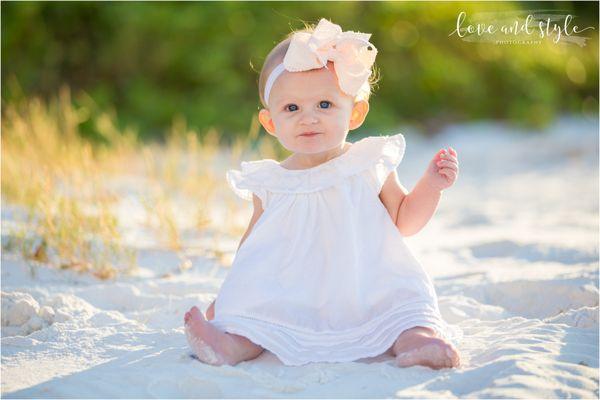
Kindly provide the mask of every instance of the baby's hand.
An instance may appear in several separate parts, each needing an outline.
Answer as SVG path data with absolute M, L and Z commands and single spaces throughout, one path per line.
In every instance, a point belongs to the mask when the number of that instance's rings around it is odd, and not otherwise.
M 447 152 L 445 149 L 438 151 L 430 163 L 425 174 L 424 178 L 429 185 L 435 189 L 440 191 L 453 185 L 458 176 L 459 170 L 457 155 L 456 151 L 450 146 Z

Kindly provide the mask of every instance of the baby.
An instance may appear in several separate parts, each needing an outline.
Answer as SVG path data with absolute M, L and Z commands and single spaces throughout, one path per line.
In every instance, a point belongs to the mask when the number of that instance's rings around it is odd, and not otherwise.
M 293 154 L 282 162 L 269 159 L 241 163 L 241 170 L 228 170 L 227 181 L 236 194 L 253 202 L 254 211 L 247 229 L 241 240 L 230 271 L 205 318 L 197 307 L 192 307 L 184 316 L 186 339 L 199 360 L 212 365 L 234 364 L 255 358 L 266 349 L 273 353 L 286 365 L 301 365 L 312 362 L 336 362 L 353 361 L 392 352 L 397 366 L 423 365 L 436 369 L 460 366 L 460 357 L 453 343 L 461 334 L 460 329 L 447 324 L 440 315 L 436 294 L 430 278 L 404 243 L 403 237 L 416 234 L 433 216 L 443 190 L 454 184 L 458 174 L 457 153 L 452 148 L 439 150 L 410 194 L 400 183 L 396 171 L 404 155 L 405 143 L 403 135 L 365 137 L 353 144 L 346 141 L 348 132 L 361 126 L 368 112 L 374 60 L 378 51 L 369 41 L 371 35 L 357 32 L 343 32 L 339 26 L 322 18 L 317 26 L 294 33 L 274 47 L 264 62 L 259 81 L 259 93 L 264 107 L 258 115 L 262 126 Z

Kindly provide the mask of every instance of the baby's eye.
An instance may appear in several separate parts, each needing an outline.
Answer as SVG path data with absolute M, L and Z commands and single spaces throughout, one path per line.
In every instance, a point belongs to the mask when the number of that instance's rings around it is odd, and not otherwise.
M 326 109 L 331 107 L 332 103 L 328 101 L 321 101 L 319 104 L 321 108 L 325 108 Z
M 298 106 L 294 104 L 287 104 L 289 105 L 285 106 L 286 111 L 296 111 L 298 110 Z

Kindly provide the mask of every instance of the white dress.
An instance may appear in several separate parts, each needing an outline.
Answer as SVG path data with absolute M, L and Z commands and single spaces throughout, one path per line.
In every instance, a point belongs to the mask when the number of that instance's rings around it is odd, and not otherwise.
M 241 163 L 241 171 L 231 170 L 227 172 L 227 180 L 234 191 L 245 200 L 252 200 L 252 192 L 261 199 L 264 211 L 249 235 L 237 251 L 233 263 L 216 299 L 214 325 L 221 330 L 243 336 L 273 353 L 286 365 L 300 365 L 312 362 L 345 362 L 378 355 L 387 351 L 404 330 L 417 326 L 431 327 L 451 343 L 462 335 L 460 328 L 446 324 L 440 314 L 435 291 L 430 278 L 411 253 L 378 195 L 387 176 L 396 168 L 404 156 L 405 142 L 402 133 L 392 136 L 367 137 L 354 143 L 345 153 L 313 168 L 298 170 L 285 169 L 277 161 L 269 159 Z

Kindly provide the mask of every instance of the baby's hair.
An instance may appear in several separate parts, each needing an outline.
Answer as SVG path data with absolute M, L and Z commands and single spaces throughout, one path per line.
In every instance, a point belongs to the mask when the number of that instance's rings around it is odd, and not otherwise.
M 298 32 L 313 33 L 316 25 L 304 23 L 305 27 L 306 28 L 290 32 L 285 39 L 279 42 L 268 54 L 264 62 L 260 73 L 258 85 L 259 87 L 259 96 L 263 107 L 268 108 L 264 99 L 264 91 L 267 79 L 272 70 L 280 63 L 282 62 L 289 47 L 293 35 Z M 369 101 L 373 86 L 379 81 L 378 69 L 377 71 L 374 65 L 373 68 L 372 73 L 369 78 L 369 90 L 358 93 L 355 98 L 355 102 L 361 100 Z

